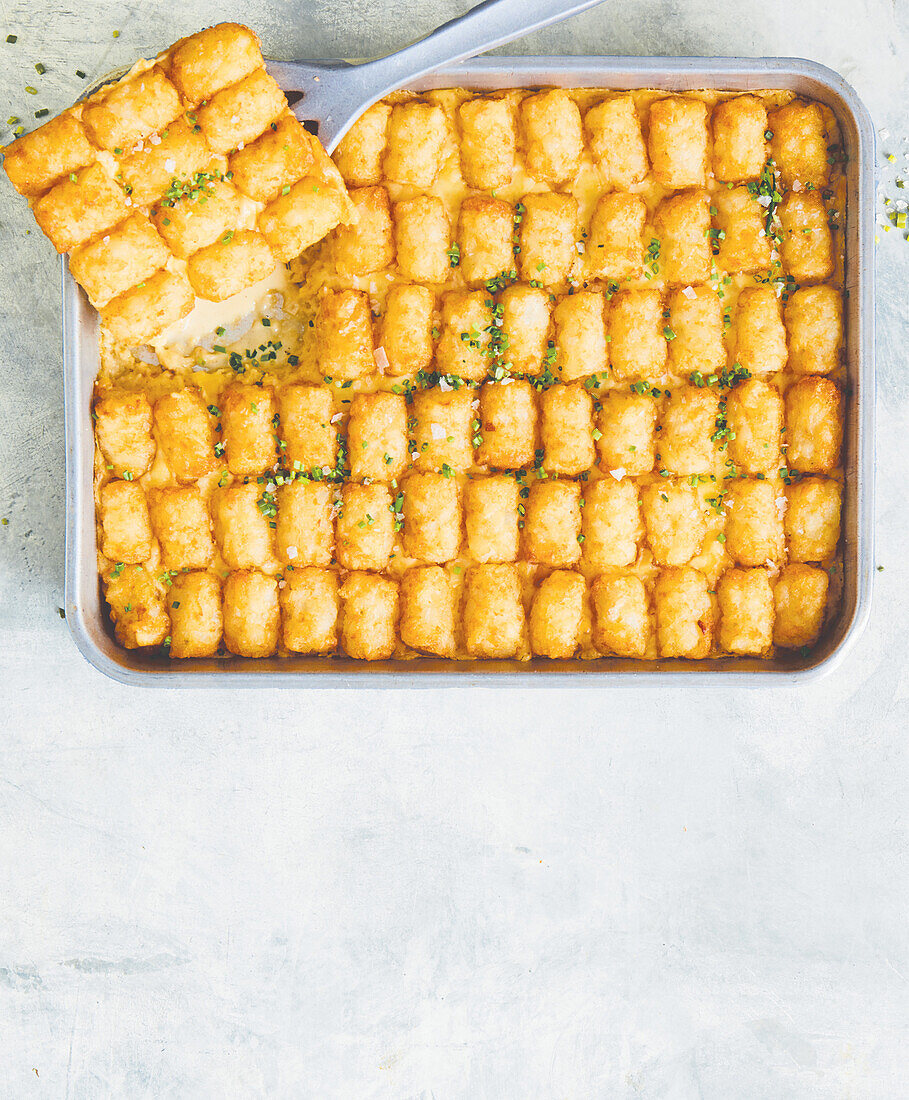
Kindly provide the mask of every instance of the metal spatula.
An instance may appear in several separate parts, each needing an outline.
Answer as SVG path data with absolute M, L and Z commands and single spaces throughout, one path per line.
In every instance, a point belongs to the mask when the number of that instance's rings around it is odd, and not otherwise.
M 309 61 L 269 62 L 267 67 L 284 91 L 302 93 L 302 97 L 292 108 L 301 121 L 318 123 L 318 137 L 328 152 L 332 152 L 357 117 L 369 106 L 390 92 L 431 71 L 487 51 L 594 6 L 602 0 L 485 0 L 463 15 L 444 24 L 425 38 L 391 55 L 359 64 L 341 62 L 314 63 Z

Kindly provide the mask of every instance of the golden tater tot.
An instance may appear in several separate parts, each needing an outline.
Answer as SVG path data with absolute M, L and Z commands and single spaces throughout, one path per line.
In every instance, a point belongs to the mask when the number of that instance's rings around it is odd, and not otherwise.
M 214 452 L 214 421 L 200 393 L 194 389 L 186 388 L 159 397 L 154 404 L 154 422 L 156 434 L 167 465 L 176 480 L 182 483 L 195 481 L 216 469 L 218 465 Z
M 422 472 L 442 472 L 446 467 L 457 473 L 469 469 L 473 464 L 473 450 L 472 441 L 475 431 L 472 427 L 477 415 L 473 410 L 474 391 L 464 388 L 447 392 L 438 387 L 414 393 L 409 429 L 414 443 L 414 451 L 411 456 L 414 466 Z
M 386 568 L 394 544 L 395 528 L 391 494 L 384 484 L 359 485 L 353 482 L 343 485 L 341 503 L 336 522 L 336 558 L 344 568 L 380 571 Z
M 817 103 L 805 104 L 795 101 L 770 114 L 768 124 L 772 134 L 770 141 L 772 157 L 780 172 L 784 186 L 790 188 L 797 182 L 803 186 L 809 185 L 815 189 L 821 189 L 826 185 L 829 175 L 827 140 L 822 111 Z
M 805 376 L 786 390 L 785 400 L 787 457 L 788 465 L 802 473 L 825 473 L 834 468 L 839 460 L 842 438 L 842 394 L 837 385 L 828 378 L 817 376 Z
M 461 510 L 459 486 L 455 479 L 444 474 L 428 473 L 413 473 L 405 481 L 403 491 L 404 550 L 407 556 L 434 563 L 444 563 L 457 557 L 461 541 Z
M 395 651 L 399 600 L 398 585 L 390 579 L 363 572 L 351 572 L 341 585 L 340 641 L 342 649 L 352 658 L 366 660 L 378 660 L 390 658 Z
M 227 180 L 221 178 L 216 168 L 201 174 L 193 180 L 191 188 L 173 199 L 166 197 L 153 212 L 153 220 L 158 231 L 164 238 L 176 256 L 186 259 L 199 249 L 211 244 L 233 231 L 239 217 L 240 205 L 238 193 Z
M 661 293 L 654 289 L 633 290 L 620 290 L 611 301 L 608 314 L 609 348 L 613 376 L 618 381 L 638 379 L 658 380 L 665 372 L 667 357 L 667 342 L 664 335 L 663 303 Z
M 782 230 L 782 238 L 780 249 L 784 268 L 797 283 L 822 282 L 830 277 L 834 269 L 833 245 L 826 209 L 821 195 L 815 191 L 804 193 L 789 193 L 778 209 Z
M 727 424 L 730 431 L 729 451 L 732 462 L 744 472 L 750 474 L 773 471 L 779 468 L 781 432 L 783 424 L 783 399 L 776 388 L 757 378 L 751 378 L 734 388 L 727 397 Z
M 713 161 L 714 174 L 717 180 L 735 182 L 760 177 L 767 155 L 766 133 L 768 126 L 767 112 L 762 100 L 750 95 L 740 95 L 717 104 L 712 111 Z
M 332 258 L 339 272 L 347 276 L 367 275 L 388 266 L 394 261 L 394 247 L 390 204 L 387 190 L 379 185 L 351 190 L 349 195 L 358 215 L 358 220 L 350 225 L 340 225 L 334 231 L 332 243 Z
M 217 153 L 227 153 L 258 137 L 288 106 L 282 91 L 272 77 L 267 74 L 264 68 L 259 68 L 238 82 L 218 92 L 197 110 L 196 117 L 209 146 Z
M 556 286 L 565 282 L 576 257 L 576 244 L 578 229 L 578 204 L 574 196 L 550 192 L 526 194 L 516 208 L 520 222 L 520 244 L 517 256 L 519 269 L 522 280 L 548 286 Z
M 649 153 L 654 177 L 661 186 L 673 190 L 691 187 L 703 187 L 706 183 L 709 138 L 707 123 L 707 107 L 702 101 L 682 96 L 671 96 L 651 103 L 649 118 Z
M 167 591 L 167 606 L 171 624 L 170 656 L 175 658 L 210 657 L 216 654 L 221 642 L 223 625 L 221 585 L 217 577 L 207 572 L 195 571 L 177 575 Z
M 380 101 L 368 108 L 354 123 L 341 140 L 334 154 L 334 160 L 347 186 L 363 186 L 380 183 L 382 179 L 382 161 L 386 145 L 386 136 L 392 107 Z
M 267 240 L 275 256 L 280 262 L 285 263 L 297 257 L 307 248 L 321 240 L 347 217 L 341 195 L 317 176 L 305 176 L 289 187 L 289 192 L 280 194 L 267 205 L 258 218 L 258 227 Z
M 152 408 L 145 393 L 114 390 L 102 394 L 95 402 L 93 412 L 97 441 L 106 465 L 114 477 L 130 479 L 138 478 L 148 470 L 157 450 L 152 435 Z
M 571 566 L 579 561 L 581 553 L 581 500 L 580 485 L 575 482 L 552 479 L 532 482 L 526 502 L 526 514 L 524 532 L 524 556 L 530 561 L 553 566 Z
M 403 576 L 400 586 L 400 636 L 403 643 L 411 648 L 440 657 L 451 657 L 455 650 L 455 592 L 445 571 L 440 566 L 426 566 L 409 569 Z
M 583 266 L 584 277 L 617 280 L 640 277 L 643 269 L 643 248 L 642 235 L 647 214 L 646 204 L 641 196 L 618 192 L 601 195 L 594 210 L 585 247 Z
M 836 481 L 814 477 L 810 477 L 794 483 L 785 490 L 788 503 L 784 521 L 790 561 L 797 562 L 827 562 L 834 556 L 840 533 L 841 487 Z
M 736 314 L 734 360 L 752 375 L 763 375 L 778 372 L 786 366 L 787 356 L 786 332 L 783 324 L 780 303 L 773 291 L 766 287 L 749 287 L 742 290 L 737 301 Z
M 684 565 L 699 553 L 706 533 L 706 525 L 695 490 L 687 483 L 663 479 L 657 483 L 644 486 L 641 491 L 641 501 L 647 540 L 656 563 L 661 565 L 676 566 Z
M 656 615 L 658 649 L 661 657 L 704 658 L 709 654 L 714 631 L 714 611 L 707 589 L 707 581 L 703 574 L 688 566 L 665 568 L 657 580 L 654 592 L 654 602 Z
M 379 345 L 384 351 L 388 361 L 387 374 L 399 376 L 429 369 L 432 362 L 434 351 L 432 332 L 432 316 L 435 302 L 433 293 L 429 288 L 418 284 L 396 284 L 389 289 L 379 328 Z
M 440 373 L 463 379 L 478 380 L 484 378 L 491 364 L 489 354 L 490 328 L 492 321 L 491 299 L 487 291 L 454 291 L 446 294 L 443 299 L 442 318 L 443 324 L 441 337 L 436 348 L 436 366 Z
M 486 382 L 480 390 L 479 430 L 482 440 L 477 450 L 477 464 L 504 469 L 516 469 L 533 464 L 537 430 L 537 416 L 534 390 L 529 382 L 507 380 L 503 382 Z
M 125 220 L 102 239 L 96 240 L 75 250 L 69 260 L 70 272 L 85 290 L 96 309 L 103 307 L 112 299 L 151 276 L 168 262 L 169 252 L 162 239 L 144 215 L 136 214 Z
M 575 653 L 579 644 L 586 598 L 586 584 L 583 576 L 572 571 L 556 570 L 543 580 L 533 594 L 529 622 L 529 633 L 532 652 L 536 655 L 556 659 L 570 659 Z
M 592 418 L 593 402 L 590 393 L 581 386 L 571 385 L 554 385 L 543 391 L 540 401 L 541 411 L 541 443 L 544 453 L 543 464 L 548 473 L 565 476 L 576 476 L 594 465 L 596 456 L 594 443 Z
M 451 269 L 449 252 L 451 229 L 448 214 L 442 201 L 437 196 L 419 195 L 412 199 L 395 203 L 393 210 L 396 257 L 399 270 L 404 277 L 418 282 L 441 283 L 447 279 Z
M 103 233 L 130 213 L 124 193 L 100 163 L 93 163 L 58 183 L 38 199 L 32 209 L 38 225 L 60 254 L 70 251 Z
M 726 367 L 727 355 L 723 334 L 723 312 L 721 300 L 713 288 L 708 285 L 680 289 L 672 293 L 669 299 L 669 318 L 663 332 L 668 341 L 669 358 L 673 372 L 687 377 L 696 371 L 708 377 Z
M 190 313 L 195 301 L 191 285 L 184 274 L 163 269 L 113 299 L 101 311 L 102 324 L 114 340 L 138 344 L 148 341 L 172 324 Z
M 285 574 L 283 587 L 279 587 L 279 599 L 282 622 L 282 637 L 285 648 L 298 654 L 320 654 L 332 652 L 338 644 L 338 618 L 340 603 L 340 588 L 337 575 L 330 571 L 313 567 L 300 569 L 296 567 Z
M 600 171 L 606 185 L 618 190 L 625 190 L 644 179 L 649 167 L 641 126 L 633 98 L 630 94 L 620 94 L 609 98 L 589 109 L 584 118 L 590 149 L 599 166 Z
M 448 127 L 444 111 L 437 105 L 412 101 L 393 106 L 387 130 L 387 141 L 383 162 L 384 176 L 389 180 L 410 185 L 426 191 L 432 184 L 441 166 L 448 133 Z
M 179 193 L 185 181 L 189 181 L 209 164 L 211 151 L 201 134 L 182 116 L 165 128 L 158 143 L 145 144 L 119 161 L 119 170 L 122 182 L 135 206 L 151 205 L 169 193 Z
M 104 578 L 105 596 L 110 608 L 110 615 L 114 624 L 117 641 L 127 649 L 131 649 L 159 645 L 164 642 L 170 629 L 170 620 L 166 612 L 164 599 L 153 577 L 140 565 L 125 565 L 122 569 L 118 563 Z
M 82 122 L 90 138 L 98 145 L 107 150 L 126 149 L 142 139 L 164 128 L 180 115 L 182 108 L 177 91 L 161 70 L 156 66 L 146 71 L 121 81 L 88 100 L 82 112 Z
M 343 380 L 351 380 L 374 372 L 376 368 L 373 347 L 371 316 L 368 295 L 352 289 L 326 293 L 320 300 L 315 325 L 316 332 L 318 367 L 324 377 Z
M 512 180 L 516 154 L 516 128 L 513 105 L 506 99 L 476 97 L 465 101 L 458 109 L 460 128 L 460 150 L 462 173 L 469 187 L 484 190 L 507 186 Z
M 216 489 L 212 497 L 211 508 L 215 537 L 224 563 L 231 569 L 258 568 L 265 570 L 272 566 L 274 555 L 274 519 L 268 518 L 275 515 L 274 498 L 264 496 L 264 487 L 253 481 Z
M 145 495 L 140 485 L 134 482 L 115 480 L 106 484 L 100 491 L 100 507 L 103 537 L 100 551 L 112 561 L 134 564 L 146 561 L 150 557 L 152 546 L 152 533 Z
M 610 390 L 603 397 L 597 424 L 600 436 L 597 442 L 600 458 L 600 465 L 606 472 L 615 471 L 618 476 L 637 476 L 648 473 L 653 469 L 655 458 L 655 432 L 657 416 L 656 402 L 650 395 Z
M 214 555 L 214 543 L 212 538 L 209 514 L 199 490 L 194 486 L 178 488 L 163 488 L 151 490 L 148 497 L 149 512 L 152 527 L 161 547 L 163 566 L 168 569 L 185 569 L 204 568 L 210 564 Z
M 236 23 L 225 22 L 205 29 L 180 41 L 174 48 L 170 61 L 170 75 L 185 100 L 191 104 L 196 104 L 225 88 L 238 82 L 264 63 L 257 36 L 246 27 Z
M 596 577 L 591 588 L 594 621 L 593 632 L 593 642 L 598 652 L 604 655 L 631 658 L 644 657 L 651 632 L 651 618 L 647 592 L 639 576 L 616 573 L 605 573 Z
M 83 126 L 70 112 L 64 112 L 31 132 L 18 138 L 4 149 L 3 167 L 16 190 L 24 196 L 36 197 L 42 194 L 60 179 L 91 163 L 95 158 L 95 151 L 86 136 Z
M 224 584 L 223 597 L 223 629 L 225 646 L 230 652 L 243 657 L 265 657 L 273 655 L 277 647 L 279 625 L 278 582 L 275 578 L 254 570 L 242 570 L 231 573 Z
M 629 479 L 617 480 L 606 478 L 589 484 L 584 491 L 584 506 L 582 510 L 583 561 L 588 568 L 598 571 L 612 567 L 633 565 L 637 557 L 639 544 L 644 533 L 637 485 Z
M 275 464 L 277 456 L 275 416 L 277 412 L 274 390 L 270 387 L 233 383 L 222 394 L 220 406 L 225 454 L 228 468 L 233 475 L 242 477 L 261 473 Z
M 707 281 L 713 263 L 709 236 L 710 224 L 709 200 L 706 192 L 692 191 L 678 194 L 664 200 L 657 209 L 654 221 L 656 236 L 660 243 L 659 267 L 666 283 L 693 284 Z
M 562 89 L 554 89 L 529 96 L 521 102 L 519 110 L 522 148 L 528 174 L 538 181 L 554 186 L 573 178 L 578 171 L 583 150 L 583 138 L 580 112 L 574 100 Z
M 814 644 L 820 633 L 824 617 L 829 580 L 826 570 L 794 562 L 784 567 L 774 588 L 775 617 L 773 638 L 775 645 L 787 648 L 797 648 Z
M 762 568 L 748 569 L 730 569 L 721 577 L 716 589 L 720 613 L 718 639 L 720 647 L 727 652 L 739 655 L 762 656 L 768 652 L 773 640 L 774 606 L 773 593 L 767 570 Z
M 331 516 L 332 502 L 332 487 L 326 483 L 303 480 L 296 480 L 277 488 L 275 540 L 275 548 L 278 558 L 287 565 L 298 566 L 317 565 L 322 566 L 330 564 L 333 552 L 334 538 Z M 265 497 L 267 514 L 273 514 Z
M 770 241 L 764 226 L 764 211 L 746 187 L 738 187 L 731 190 L 718 190 L 711 199 L 717 212 L 718 242 L 717 265 L 722 270 L 729 272 L 751 272 L 770 267 L 771 259 Z
M 519 505 L 519 487 L 513 477 L 506 475 L 495 475 L 467 481 L 465 491 L 465 520 L 467 544 L 470 556 L 480 563 L 513 561 L 517 559 L 519 544 L 519 508 L 523 511 L 523 505 Z
M 511 205 L 503 200 L 480 195 L 467 197 L 461 204 L 457 236 L 460 248 L 460 270 L 466 282 L 471 285 L 486 282 L 514 269 L 514 258 L 512 240 L 513 218 Z
M 553 357 L 556 345 L 548 340 L 551 324 L 551 305 L 549 293 L 539 287 L 518 284 L 506 288 L 501 295 L 502 316 L 499 323 L 507 343 L 507 353 L 510 369 L 514 374 L 538 375 L 543 368 L 544 358 L 551 347 Z
M 337 431 L 333 421 L 335 417 L 331 393 L 326 387 L 294 384 L 282 388 L 279 395 L 280 408 L 279 433 L 286 446 L 283 452 L 286 461 L 294 472 L 311 472 L 315 467 L 323 474 L 329 474 L 336 464 L 338 447 Z
M 514 657 L 521 643 L 524 627 L 524 611 L 521 600 L 521 585 L 515 566 L 507 564 L 483 564 L 471 567 L 467 574 L 463 614 L 464 640 L 466 650 L 470 657 L 503 659 Z
M 738 565 L 755 567 L 776 562 L 783 556 L 784 540 L 782 513 L 777 501 L 780 491 L 776 484 L 769 480 L 738 479 L 730 483 L 724 499 L 725 507 L 728 511 L 725 528 L 726 541 L 725 546 L 727 552 Z
M 258 202 L 267 203 L 279 195 L 284 187 L 288 187 L 311 170 L 313 163 L 312 145 L 304 128 L 291 113 L 286 113 L 273 123 L 255 140 L 232 154 L 229 161 L 233 184 L 244 194 Z
M 387 392 L 358 394 L 351 403 L 348 425 L 348 447 L 351 478 L 357 480 L 368 479 L 387 482 L 399 477 L 407 465 L 407 409 L 404 396 Z
M 187 275 L 196 294 L 201 298 L 211 301 L 223 301 L 271 275 L 276 266 L 276 261 L 264 237 L 254 230 L 236 230 L 225 234 L 223 238 L 197 252 L 188 259 Z
M 803 287 L 791 295 L 785 309 L 785 323 L 789 339 L 789 368 L 800 374 L 827 374 L 839 366 L 839 355 L 843 337 L 842 302 L 839 290 L 829 285 Z
M 717 419 L 720 412 L 720 398 L 711 388 L 688 385 L 674 387 L 663 414 L 660 446 L 662 467 L 680 475 L 715 473 L 718 461 L 718 449 L 713 438 L 717 429 Z
M 587 290 L 563 297 L 556 305 L 553 314 L 557 353 L 555 374 L 564 382 L 575 381 L 593 374 L 606 372 L 609 364 L 609 346 L 607 340 L 604 297 L 600 293 Z

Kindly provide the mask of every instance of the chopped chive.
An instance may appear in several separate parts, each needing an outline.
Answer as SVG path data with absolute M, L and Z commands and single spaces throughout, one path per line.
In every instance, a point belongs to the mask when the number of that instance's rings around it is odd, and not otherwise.
M 28 94 L 35 95 L 37 94 L 37 89 L 31 86 L 25 86 L 25 90 Z
M 81 70 L 76 69 L 75 74 L 81 79 L 85 79 L 86 75 L 82 70 Z
M 49 114 L 49 109 L 43 108 L 34 112 L 34 118 L 41 118 Z
M 21 120 L 16 116 L 10 116 L 7 121 L 7 125 L 12 126 L 19 123 Z
M 120 31 L 115 29 L 112 33 L 115 39 L 120 37 Z
M 18 36 L 14 34 L 9 34 L 6 39 L 7 43 L 14 44 L 17 42 Z
M 43 63 L 39 62 L 34 65 L 36 72 L 40 75 L 44 75 L 47 70 Z

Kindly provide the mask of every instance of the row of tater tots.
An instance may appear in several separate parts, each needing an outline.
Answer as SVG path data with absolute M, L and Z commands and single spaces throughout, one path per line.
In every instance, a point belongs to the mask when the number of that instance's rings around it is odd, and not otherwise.
M 712 177 L 724 183 L 758 178 L 769 155 L 781 169 L 783 186 L 820 190 L 830 178 L 827 122 L 819 104 L 795 101 L 769 113 L 760 97 L 739 95 L 710 106 L 696 97 L 672 95 L 651 102 L 643 120 L 632 93 L 610 94 L 583 112 L 574 98 L 563 89 L 551 89 L 532 94 L 513 93 L 465 98 L 456 109 L 456 125 L 462 174 L 468 186 L 483 191 L 510 185 L 519 159 L 530 177 L 553 188 L 572 180 L 580 169 L 586 143 L 608 187 L 625 190 L 641 182 L 650 170 L 656 182 L 668 190 L 703 188 Z M 409 99 L 393 105 L 382 101 L 367 110 L 340 143 L 334 158 L 347 184 L 358 187 L 391 181 L 429 190 L 446 158 L 451 134 L 444 109 L 431 101 Z
M 608 372 L 615 382 L 660 381 L 669 373 L 686 377 L 697 371 L 708 377 L 733 362 L 755 377 L 774 374 L 786 368 L 798 374 L 827 374 L 839 367 L 843 333 L 841 297 L 830 284 L 804 287 L 791 294 L 784 311 L 774 291 L 766 286 L 744 288 L 731 308 L 710 285 L 689 285 L 667 294 L 655 288 L 625 289 L 614 293 L 584 290 L 556 298 L 542 288 L 522 284 L 510 286 L 494 296 L 486 291 L 450 291 L 442 295 L 440 312 L 432 289 L 421 285 L 398 284 L 389 289 L 379 321 L 374 324 L 368 294 L 350 289 L 326 292 L 320 300 L 315 321 L 316 357 L 320 373 L 331 380 L 352 381 L 378 373 L 377 355 L 386 375 L 401 376 L 429 370 L 471 381 L 483 380 L 499 362 L 513 375 L 548 376 L 567 383 Z M 727 331 L 735 333 L 727 348 Z
M 357 395 L 351 402 L 346 426 L 347 478 L 391 482 L 411 467 L 422 472 L 466 472 L 478 466 L 506 470 L 541 469 L 551 476 L 577 477 L 596 466 L 620 479 L 658 472 L 686 476 L 728 473 L 731 464 L 743 475 L 773 474 L 782 463 L 801 474 L 829 473 L 838 465 L 842 436 L 840 389 L 828 378 L 809 375 L 789 385 L 784 398 L 772 384 L 753 377 L 736 386 L 723 398 L 710 387 L 682 384 L 656 399 L 652 392 L 611 389 L 595 401 L 584 386 L 554 385 L 538 394 L 528 381 L 486 382 L 480 389 L 435 387 L 414 393 L 410 407 L 404 395 L 383 391 Z M 279 388 L 231 382 L 216 405 L 207 406 L 198 390 L 182 389 L 158 398 L 153 408 L 145 394 L 113 389 L 101 394 L 94 407 L 97 440 L 110 476 L 137 479 L 147 472 L 160 448 L 168 469 L 179 483 L 189 483 L 221 468 L 237 478 L 268 474 L 280 467 L 307 475 L 340 473 L 341 423 L 330 388 L 292 382 Z M 725 440 L 717 431 L 718 420 L 726 423 Z
M 531 192 L 514 205 L 500 197 L 472 195 L 462 201 L 454 228 L 445 204 L 438 195 L 422 194 L 392 202 L 384 185 L 368 185 L 349 192 L 359 220 L 334 230 L 331 255 L 337 271 L 344 276 L 363 276 L 394 265 L 403 279 L 441 285 L 450 277 L 455 244 L 459 273 L 472 288 L 513 270 L 524 282 L 554 288 L 571 281 L 657 279 L 668 284 L 705 283 L 715 268 L 724 273 L 751 273 L 770 269 L 775 259 L 774 244 L 765 227 L 765 210 L 744 185 L 711 193 L 703 190 L 683 191 L 661 200 L 651 219 L 643 196 L 626 192 L 607 192 L 599 197 L 586 228 L 580 226 L 578 201 L 573 195 L 554 192 Z M 835 270 L 834 246 L 827 209 L 820 191 L 789 192 L 779 205 L 779 258 L 785 271 L 800 284 L 824 282 Z M 651 240 L 660 244 L 657 256 L 648 252 Z
M 520 567 L 502 563 L 471 566 L 463 580 L 436 565 L 409 568 L 399 580 L 355 570 L 342 577 L 332 570 L 314 567 L 293 568 L 281 579 L 250 568 L 229 573 L 224 582 L 210 572 L 188 571 L 171 578 L 164 597 L 151 574 L 140 566 L 126 566 L 110 580 L 107 593 L 119 639 L 128 646 L 168 645 L 172 658 L 211 657 L 223 649 L 240 656 L 261 658 L 275 654 L 279 647 L 296 654 L 328 654 L 338 649 L 357 660 L 383 660 L 398 654 L 398 641 L 413 651 L 434 656 L 506 659 L 525 654 L 569 660 L 586 641 L 589 656 L 643 657 L 654 652 L 661 657 L 705 658 L 714 650 L 737 655 L 764 656 L 773 644 L 791 649 L 814 642 L 822 625 L 828 582 L 826 570 L 800 564 L 786 565 L 776 577 L 766 568 L 729 569 L 711 591 L 703 574 L 689 566 L 663 569 L 650 591 L 635 574 L 603 573 L 591 581 L 571 570 L 554 570 L 533 586 L 526 611 Z
M 111 480 L 100 490 L 101 551 L 111 563 L 144 564 L 156 550 L 165 569 L 206 568 L 218 555 L 230 570 L 253 567 L 275 573 L 285 566 L 338 564 L 347 569 L 386 570 L 402 546 L 405 558 L 442 565 L 465 554 L 478 562 L 526 561 L 559 568 L 582 564 L 587 571 L 634 565 L 644 544 L 658 565 L 684 565 L 700 554 L 710 528 L 711 511 L 687 480 L 667 479 L 640 487 L 630 480 L 601 479 L 584 484 L 560 479 L 533 480 L 525 488 L 507 474 L 472 478 L 461 484 L 441 473 L 411 473 L 398 486 L 346 483 L 338 492 L 326 483 L 298 480 L 270 488 L 253 481 L 217 487 L 208 502 L 195 486 L 153 488 L 146 494 L 139 483 Z M 737 479 L 713 496 L 715 514 L 725 517 L 723 538 L 726 554 L 737 564 L 752 567 L 790 562 L 830 562 L 835 552 L 839 531 L 840 487 L 837 481 L 810 476 L 781 489 L 766 479 Z
M 142 343 L 191 310 L 196 296 L 218 302 L 257 282 L 323 236 L 351 212 L 343 185 L 328 156 L 288 110 L 284 93 L 266 72 L 257 36 L 237 24 L 220 24 L 183 40 L 150 66 L 131 75 L 12 143 L 5 152 L 4 167 L 15 188 L 32 199 L 35 219 L 60 253 L 70 252 L 70 268 L 115 339 Z M 170 261 L 186 261 L 185 272 Z

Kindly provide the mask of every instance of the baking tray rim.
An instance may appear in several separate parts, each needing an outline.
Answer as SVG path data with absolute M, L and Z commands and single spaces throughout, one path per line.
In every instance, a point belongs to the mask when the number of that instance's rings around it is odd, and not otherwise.
M 815 83 L 814 95 L 825 91 L 842 124 L 845 114 L 854 127 L 855 147 L 847 180 L 851 200 L 847 208 L 847 278 L 850 294 L 848 329 L 856 360 L 846 427 L 853 453 L 845 496 L 854 527 L 851 563 L 854 569 L 855 600 L 837 619 L 839 636 L 831 650 L 812 663 L 799 667 L 746 658 L 715 658 L 704 662 L 679 660 L 638 663 L 634 668 L 619 660 L 532 663 L 506 662 L 393 661 L 370 665 L 344 659 L 346 667 L 325 667 L 324 658 L 289 658 L 260 661 L 231 658 L 212 668 L 160 665 L 140 669 L 125 663 L 140 653 L 119 648 L 110 637 L 98 595 L 92 470 L 94 449 L 88 405 L 84 402 L 79 314 L 84 311 L 77 285 L 69 274 L 65 255 L 61 259 L 63 314 L 64 404 L 66 463 L 65 614 L 76 648 L 96 670 L 123 684 L 146 687 L 383 687 L 387 688 L 492 687 L 605 687 L 672 686 L 762 687 L 813 682 L 839 667 L 864 629 L 870 614 L 873 573 L 874 425 L 874 315 L 873 210 L 875 175 L 875 135 L 870 115 L 857 93 L 839 73 L 814 61 L 798 58 L 571 56 L 490 56 L 467 60 L 425 76 L 408 86 L 418 90 L 461 83 L 489 88 L 511 86 L 569 85 L 617 87 L 653 87 L 682 90 L 721 86 L 739 90 L 782 87 L 800 80 Z M 286 90 L 293 90 L 294 62 L 268 62 L 269 69 Z M 88 606 L 93 587 L 97 614 Z M 300 668 L 299 663 L 317 663 L 312 671 Z M 270 668 L 275 661 L 295 668 Z M 97 369 L 92 365 L 89 395 Z

